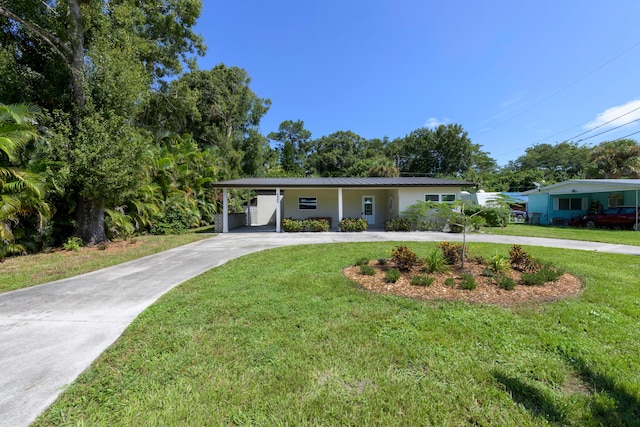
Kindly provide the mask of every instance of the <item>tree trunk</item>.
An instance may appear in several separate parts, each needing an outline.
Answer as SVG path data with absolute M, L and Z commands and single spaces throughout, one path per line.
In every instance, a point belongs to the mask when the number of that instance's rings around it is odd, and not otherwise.
M 93 245 L 107 240 L 104 228 L 104 200 L 90 200 L 82 197 L 78 197 L 78 201 L 76 209 L 76 222 L 74 235 L 80 237 L 86 245 Z

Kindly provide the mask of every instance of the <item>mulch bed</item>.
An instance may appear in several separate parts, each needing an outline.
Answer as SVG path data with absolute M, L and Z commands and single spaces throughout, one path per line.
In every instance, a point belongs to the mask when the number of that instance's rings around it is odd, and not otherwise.
M 389 283 L 385 281 L 385 270 L 393 267 L 393 265 L 380 266 L 375 260 L 368 263 L 377 270 L 374 276 L 361 275 L 359 266 L 351 266 L 344 269 L 343 274 L 349 279 L 357 283 L 364 288 L 376 293 L 397 295 L 426 300 L 457 300 L 472 303 L 482 303 L 508 306 L 530 302 L 548 302 L 579 295 L 583 286 L 579 279 L 567 273 L 563 274 L 557 281 L 538 286 L 517 285 L 513 290 L 505 290 L 500 288 L 493 282 L 492 278 L 483 276 L 482 271 L 487 267 L 471 260 L 465 262 L 465 270 L 453 267 L 449 273 L 422 273 L 419 266 L 403 273 L 401 278 L 395 283 Z M 411 285 L 411 276 L 421 274 L 433 276 L 436 280 L 429 286 L 417 286 Z M 461 275 L 466 273 L 473 276 L 477 284 L 476 289 L 472 290 L 461 289 Z M 518 283 L 522 274 L 518 271 L 513 269 L 507 273 Z M 454 286 L 445 285 L 445 280 L 452 276 L 456 282 Z

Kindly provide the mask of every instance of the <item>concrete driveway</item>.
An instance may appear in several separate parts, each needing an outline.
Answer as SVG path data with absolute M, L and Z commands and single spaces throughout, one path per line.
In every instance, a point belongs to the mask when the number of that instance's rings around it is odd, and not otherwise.
M 229 260 L 251 253 L 280 246 L 345 242 L 405 241 L 458 241 L 463 238 L 460 234 L 375 232 L 355 233 L 311 233 L 289 234 L 239 232 L 221 235 L 123 264 L 82 275 L 25 289 L 0 294 L 0 425 L 14 427 L 28 425 L 55 400 L 61 391 L 83 371 L 110 345 L 117 339 L 134 318 L 166 292 L 181 283 Z M 467 235 L 467 241 L 530 245 L 636 255 L 640 255 L 640 247 L 550 239 L 483 235 Z

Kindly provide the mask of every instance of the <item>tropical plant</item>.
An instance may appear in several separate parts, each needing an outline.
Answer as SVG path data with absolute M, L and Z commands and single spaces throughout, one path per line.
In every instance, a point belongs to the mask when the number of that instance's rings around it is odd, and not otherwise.
M 34 125 L 36 118 L 40 116 L 40 111 L 36 106 L 29 104 L 5 105 L 0 103 L 0 259 L 9 254 L 26 252 L 29 242 L 17 241 L 15 236 L 29 234 L 24 232 L 16 233 L 17 228 L 24 231 L 26 227 L 35 226 L 36 231 L 42 231 L 45 221 L 50 215 L 50 209 L 44 199 L 45 195 L 45 187 L 40 176 L 22 168 L 20 153 L 27 143 L 36 137 L 37 133 Z

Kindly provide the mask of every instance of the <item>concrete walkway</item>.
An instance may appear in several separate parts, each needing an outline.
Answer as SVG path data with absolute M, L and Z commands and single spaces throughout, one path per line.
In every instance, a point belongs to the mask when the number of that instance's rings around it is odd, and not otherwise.
M 221 235 L 123 264 L 67 279 L 6 293 L 0 295 L 0 425 L 15 427 L 28 425 L 57 398 L 58 394 L 96 359 L 142 311 L 173 287 L 229 260 L 251 253 L 280 246 L 345 242 L 404 241 L 461 241 L 460 234 L 372 232 L 358 233 L 311 233 L 289 234 L 239 232 Z M 640 247 L 620 245 L 550 239 L 484 235 L 467 235 L 468 242 L 489 242 L 541 246 L 636 255 L 640 255 Z

